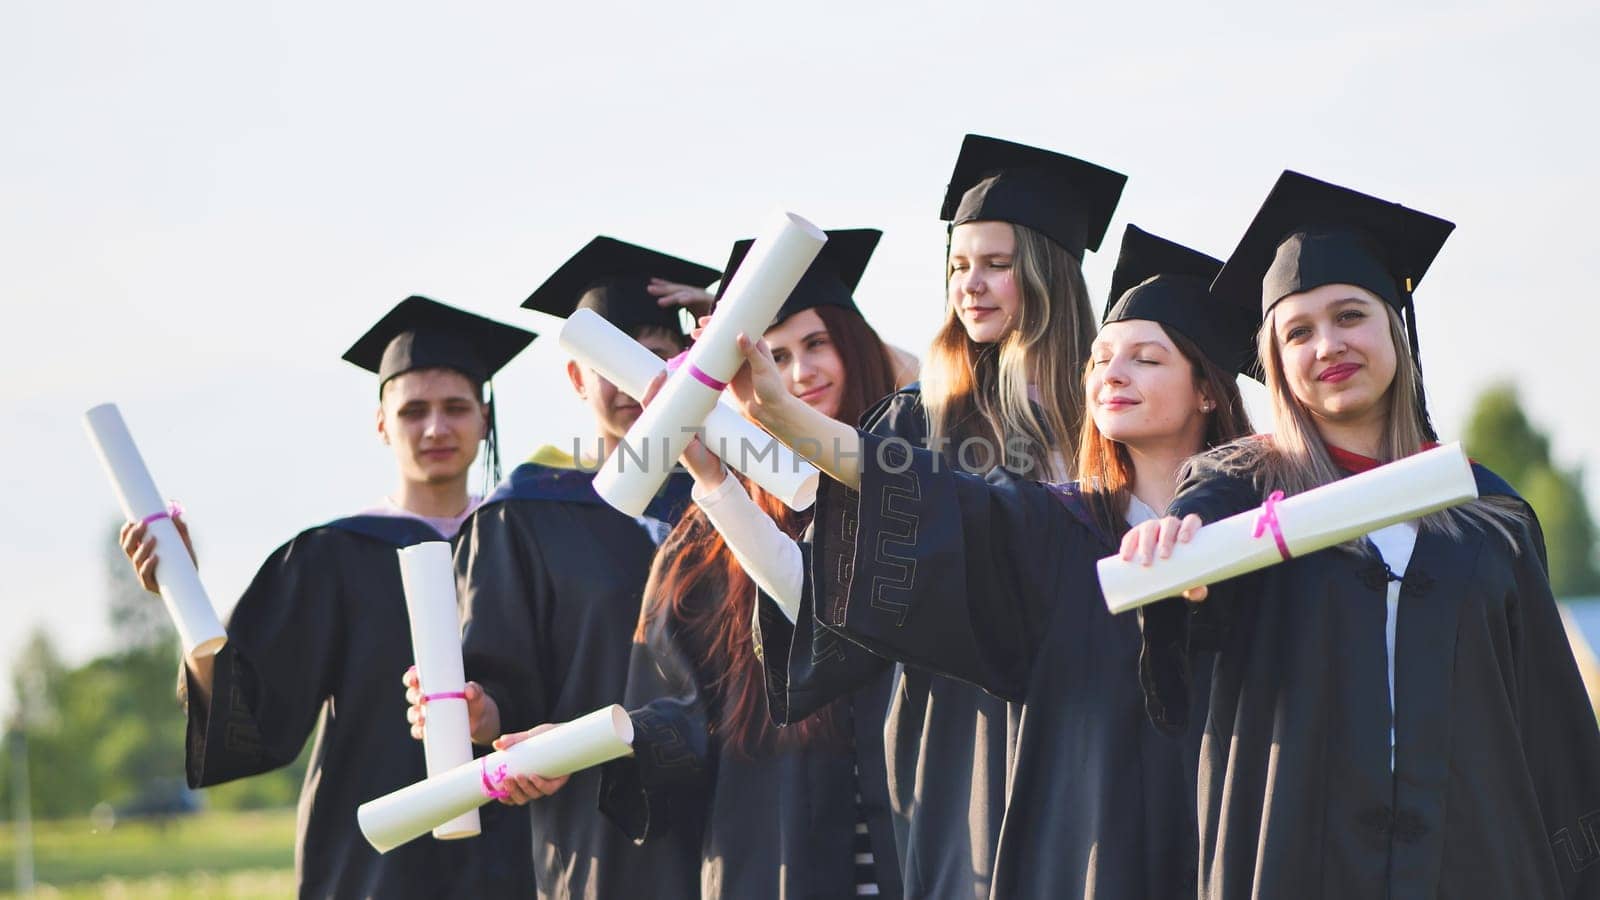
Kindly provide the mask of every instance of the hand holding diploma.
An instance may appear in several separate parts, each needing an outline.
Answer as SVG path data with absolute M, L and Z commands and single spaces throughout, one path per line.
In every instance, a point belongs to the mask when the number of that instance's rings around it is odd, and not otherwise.
M 152 593 L 160 593 L 157 578 L 157 567 L 160 559 L 157 550 L 157 539 L 149 534 L 149 525 L 144 522 L 126 522 L 121 526 L 119 537 L 122 550 L 132 565 L 143 589 Z M 197 565 L 197 559 L 187 525 L 179 511 L 171 515 L 170 520 L 181 538 L 191 562 Z
M 592 482 L 595 490 L 608 504 L 632 516 L 641 515 L 668 475 L 670 461 L 678 459 L 694 429 L 701 427 L 717 405 L 720 396 L 742 361 L 734 336 L 765 330 L 828 238 L 820 229 L 794 214 L 782 214 L 759 234 L 704 332 L 660 391 L 659 401 L 639 417 Z
M 568 783 L 570 775 L 548 778 L 535 774 L 525 775 L 509 775 L 498 783 L 500 788 L 507 796 L 496 798 L 501 804 L 520 806 L 534 800 L 552 795 Z M 504 750 L 557 727 L 557 723 L 545 723 L 523 732 L 511 733 L 495 739 L 492 746 L 497 750 Z
M 1115 614 L 1182 593 L 1191 600 L 1204 599 L 1203 587 L 1360 538 L 1376 530 L 1476 499 L 1476 479 L 1459 442 L 1433 448 L 1286 498 L 1281 490 L 1272 492 L 1258 507 L 1201 527 L 1197 517 L 1146 522 L 1126 535 L 1119 554 L 1098 561 L 1097 570 L 1107 608 Z
M 517 796 L 506 786 L 519 776 L 540 776 L 544 787 L 552 787 L 559 778 L 632 753 L 633 724 L 622 707 L 613 704 L 561 725 L 535 729 L 483 757 L 358 806 L 357 820 L 364 837 L 380 852 L 389 851 L 470 810 L 476 809 L 491 799 L 510 800 Z M 541 781 L 531 780 L 517 785 L 531 799 L 541 788 Z
M 174 522 L 176 509 L 164 503 L 117 407 L 108 403 L 89 409 L 82 420 L 127 521 L 146 527 L 150 535 L 172 548 L 186 541 Z M 148 568 L 178 633 L 184 653 L 191 659 L 215 654 L 226 643 L 226 633 L 202 585 L 192 560 L 183 554 L 173 554 L 158 571 L 153 564 Z
M 122 550 L 130 562 L 143 588 L 151 593 L 160 593 L 157 571 L 160 560 L 157 538 L 150 534 L 149 524 L 144 522 L 127 522 L 120 527 L 119 540 Z M 214 674 L 214 655 L 209 653 L 193 654 L 185 653 L 185 661 L 194 678 L 196 689 L 195 700 L 203 704 L 209 703 Z M 174 510 L 170 516 L 170 521 L 183 543 L 192 564 L 197 562 L 188 528 L 180 511 Z
M 489 745 L 500 731 L 500 715 L 496 701 L 476 682 L 467 680 L 463 691 L 467 703 L 470 733 L 474 744 Z M 407 669 L 402 678 L 406 689 L 405 698 L 408 705 L 407 719 L 410 724 L 410 733 L 413 740 L 421 741 L 425 740 L 426 718 L 426 705 L 415 666 Z
M 733 468 L 741 472 L 796 511 L 807 508 L 814 502 L 819 475 L 815 467 L 801 460 L 796 454 L 740 415 L 732 401 L 720 396 L 699 429 L 690 429 L 707 449 L 720 455 Z M 559 345 L 577 362 L 592 369 L 631 397 L 642 398 L 657 375 L 674 371 L 686 356 L 666 362 L 590 309 L 578 309 L 568 316 L 560 331 Z
M 1189 514 L 1181 520 L 1172 516 L 1146 521 L 1132 528 L 1124 535 L 1119 554 L 1121 561 L 1148 566 L 1157 558 L 1164 559 L 1169 558 L 1175 545 L 1190 542 L 1203 523 L 1198 515 Z M 1189 602 L 1203 602 L 1208 595 L 1208 585 L 1201 585 L 1181 591 L 1181 596 Z
M 690 473 L 701 490 L 709 491 L 719 486 L 727 476 L 721 460 L 703 443 L 698 435 L 691 438 L 679 460 Z M 639 400 L 642 408 L 648 408 L 670 374 L 664 370 L 652 378 Z
M 849 488 L 859 489 L 861 476 L 861 439 L 855 428 L 821 413 L 790 393 L 767 343 L 740 332 L 734 341 L 744 361 L 729 382 L 729 390 L 742 412 L 829 476 Z

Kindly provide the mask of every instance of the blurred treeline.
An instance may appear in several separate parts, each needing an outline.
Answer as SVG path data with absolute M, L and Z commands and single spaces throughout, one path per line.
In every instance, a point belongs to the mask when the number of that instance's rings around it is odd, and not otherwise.
M 0 779 L 0 815 L 12 818 L 20 764 L 16 758 L 19 742 L 25 746 L 31 810 L 34 818 L 84 817 L 104 803 L 116 810 L 142 806 L 172 806 L 185 799 L 184 776 L 185 715 L 176 694 L 181 662 L 177 642 L 159 597 L 142 590 L 117 544 L 118 522 L 102 532 L 108 609 L 119 647 L 78 667 L 64 664 L 45 631 L 36 631 L 11 667 L 12 714 L 5 731 L 4 777 Z M 208 808 L 245 809 L 293 805 L 298 794 L 308 755 L 304 753 L 295 764 L 264 776 L 207 789 L 200 794 Z

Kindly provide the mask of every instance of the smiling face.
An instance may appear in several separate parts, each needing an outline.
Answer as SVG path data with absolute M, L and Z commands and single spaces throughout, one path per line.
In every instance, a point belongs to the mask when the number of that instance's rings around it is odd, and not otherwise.
M 382 388 L 377 423 L 378 432 L 395 453 L 402 479 L 410 483 L 445 483 L 465 477 L 487 432 L 488 414 L 473 383 L 462 374 L 449 369 L 424 369 L 407 372 L 390 379 Z
M 1016 251 L 1016 233 L 1011 223 L 995 221 L 976 221 L 958 225 L 952 230 L 947 288 L 948 302 L 957 313 L 969 338 L 976 343 L 991 344 L 1002 340 L 1017 323 L 1020 312 L 1020 295 L 1013 268 Z
M 1332 423 L 1347 424 L 1382 422 L 1387 415 L 1389 390 L 1396 376 L 1397 357 L 1384 302 L 1366 289 L 1349 285 L 1333 284 L 1283 298 L 1270 311 L 1273 342 L 1281 360 L 1284 379 L 1294 399 L 1315 418 Z
M 844 362 L 820 314 L 813 308 L 796 313 L 765 332 L 763 338 L 769 346 L 790 393 L 831 418 L 836 418 L 840 408 L 847 375 Z
M 642 408 L 636 399 L 623 392 L 593 369 L 581 365 L 574 360 L 567 363 L 568 374 L 575 391 L 591 412 L 602 438 L 621 439 L 641 414 Z M 664 360 L 671 359 L 683 349 L 679 339 L 661 329 L 645 329 L 633 337 L 643 346 Z
M 1096 427 L 1103 436 L 1136 449 L 1143 443 L 1173 444 L 1197 448 L 1205 431 L 1206 417 L 1215 403 L 1198 387 L 1193 363 L 1183 355 L 1161 325 L 1151 320 L 1129 319 L 1105 324 L 1092 344 L 1090 369 L 1085 380 L 1086 401 Z

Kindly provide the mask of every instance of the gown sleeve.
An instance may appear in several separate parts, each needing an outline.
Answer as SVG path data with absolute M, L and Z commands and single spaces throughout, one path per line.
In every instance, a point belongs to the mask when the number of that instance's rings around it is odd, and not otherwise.
M 1530 508 L 1525 510 L 1528 526 L 1521 538 L 1515 601 L 1509 612 L 1512 649 L 1516 663 L 1517 704 L 1521 743 L 1562 884 L 1564 898 L 1600 896 L 1600 733 L 1549 585 L 1545 544 L 1540 527 Z
M 1079 591 L 1098 598 L 1092 564 L 1105 550 L 1103 542 L 1071 513 L 1052 489 L 997 470 L 985 478 L 955 470 L 934 453 L 866 434 L 860 492 L 829 484 L 827 501 L 839 512 L 828 517 L 815 543 L 821 558 L 816 570 L 832 575 L 818 590 L 817 614 L 821 622 L 875 653 L 921 669 L 973 683 L 1002 698 L 1021 701 L 1030 680 L 1035 657 L 1049 621 L 1067 592 Z
M 652 617 L 647 623 L 643 641 L 635 643 L 630 656 L 627 692 L 624 701 L 634 730 L 633 754 L 603 766 L 599 809 L 637 844 L 644 844 L 667 832 L 689 832 L 704 814 L 713 766 L 710 731 L 716 713 L 714 696 L 694 664 L 695 653 L 668 615 Z M 721 598 L 718 590 L 703 583 L 695 588 L 696 596 Z
M 540 546 L 508 503 L 498 503 L 479 509 L 463 529 L 457 553 L 463 620 L 463 658 L 466 677 L 478 682 L 499 708 L 501 732 L 520 731 L 550 720 L 552 687 L 535 636 L 549 632 L 548 612 L 552 607 L 554 590 L 547 576 Z
M 186 773 L 190 787 L 214 785 L 278 768 L 295 761 L 315 725 L 321 708 L 338 681 L 342 659 L 336 649 L 345 645 L 345 618 L 341 592 L 343 577 L 327 538 L 314 531 L 298 536 L 268 557 L 229 617 L 227 645 L 216 656 L 210 703 L 201 703 L 192 673 L 184 668 L 182 693 L 187 706 Z
M 873 683 L 893 667 L 893 663 L 820 626 L 814 613 L 813 596 L 819 584 L 826 584 L 832 574 L 817 571 L 818 557 L 812 546 L 820 521 L 836 514 L 825 501 L 829 479 L 823 478 L 812 524 L 800 543 L 803 579 L 794 618 L 786 616 L 783 604 L 764 591 L 759 595 L 753 631 L 757 649 L 765 670 L 769 716 L 778 726 L 800 722 L 835 700 Z M 862 417 L 862 429 L 870 433 L 895 438 L 898 443 L 919 446 L 926 440 L 926 417 L 921 404 L 919 387 L 913 386 L 885 397 Z

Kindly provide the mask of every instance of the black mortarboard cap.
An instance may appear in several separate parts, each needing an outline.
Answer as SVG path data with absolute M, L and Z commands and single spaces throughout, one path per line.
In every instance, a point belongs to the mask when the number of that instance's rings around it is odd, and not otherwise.
M 834 306 L 858 311 L 852 296 L 882 235 L 878 229 L 843 229 L 826 231 L 827 241 L 783 304 L 773 321 L 775 325 L 804 310 L 822 306 Z M 719 301 L 754 242 L 750 238 L 734 243 L 716 296 Z
M 1256 309 L 1260 317 L 1283 297 L 1329 284 L 1350 284 L 1367 289 L 1402 313 L 1411 303 L 1410 296 L 1455 226 L 1446 220 L 1291 171 L 1283 172 L 1213 284 L 1215 292 L 1231 302 Z
M 972 221 L 995 220 L 1022 225 L 1043 233 L 1081 261 L 1086 250 L 1098 250 L 1127 181 L 1126 176 L 1083 160 L 1034 147 L 970 133 L 965 138 L 941 208 L 941 217 L 953 226 Z
M 1412 294 L 1455 226 L 1444 219 L 1288 170 L 1284 171 L 1212 285 L 1213 293 L 1233 305 L 1251 311 L 1258 321 L 1282 298 L 1329 284 L 1347 284 L 1362 287 L 1381 298 L 1403 316 L 1413 356 L 1420 367 L 1420 353 Z M 1425 430 L 1434 437 L 1419 380 L 1417 397 Z
M 1176 330 L 1195 344 L 1215 364 L 1226 371 L 1255 375 L 1255 350 L 1253 342 L 1257 319 L 1226 303 L 1220 302 L 1210 293 L 1209 285 L 1223 265 L 1218 259 L 1129 225 L 1124 232 L 1102 324 L 1129 319 L 1151 320 Z
M 641 328 L 661 328 L 683 334 L 678 307 L 662 307 L 646 289 L 651 278 L 706 288 L 720 276 L 716 270 L 667 254 L 605 236 L 597 236 L 564 263 L 523 302 L 522 306 L 565 319 L 577 308 L 590 308 L 621 330 L 635 336 Z
M 378 375 L 380 387 L 393 377 L 415 369 L 444 368 L 459 372 L 481 386 L 537 337 L 533 332 L 500 323 L 420 296 L 410 296 L 398 304 L 345 352 L 343 359 Z

